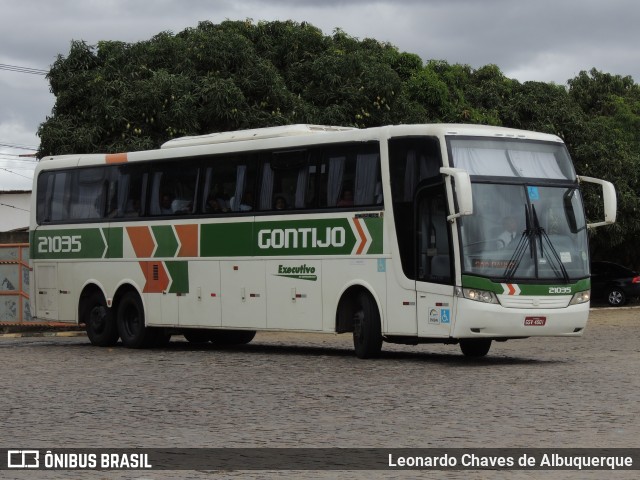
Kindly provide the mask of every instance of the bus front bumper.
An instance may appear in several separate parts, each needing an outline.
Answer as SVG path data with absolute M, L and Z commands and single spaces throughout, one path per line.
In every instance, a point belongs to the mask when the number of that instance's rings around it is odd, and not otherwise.
M 586 326 L 589 312 L 589 302 L 562 308 L 532 309 L 524 308 L 506 308 L 499 304 L 487 304 L 459 297 L 458 301 L 455 322 L 452 328 L 451 337 L 456 338 L 512 338 L 542 336 L 581 336 Z

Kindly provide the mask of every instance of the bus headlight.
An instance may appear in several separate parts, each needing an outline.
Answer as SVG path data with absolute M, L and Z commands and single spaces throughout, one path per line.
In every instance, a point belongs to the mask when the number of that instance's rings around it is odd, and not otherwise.
M 483 290 L 463 288 L 463 293 L 464 297 L 468 299 L 485 303 L 498 304 L 498 300 L 496 296 L 493 292 Z
M 590 290 L 579 292 L 575 294 L 574 295 L 571 300 L 570 305 L 582 304 L 583 303 L 589 302 L 590 298 Z

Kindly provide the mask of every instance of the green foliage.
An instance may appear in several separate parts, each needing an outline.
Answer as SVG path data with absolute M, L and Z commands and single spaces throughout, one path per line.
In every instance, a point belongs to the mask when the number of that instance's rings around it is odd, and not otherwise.
M 495 64 L 479 68 L 433 60 L 424 64 L 420 57 L 374 39 L 359 40 L 338 29 L 329 36 L 310 24 L 290 21 L 255 22 L 247 21 L 204 22 L 177 34 L 162 32 L 148 40 L 135 43 L 104 41 L 92 46 L 80 41 L 72 42 L 67 57 L 59 55 L 47 76 L 56 99 L 52 114 L 40 127 L 40 157 L 52 154 L 131 151 L 156 148 L 168 139 L 180 136 L 295 123 L 312 123 L 364 127 L 403 123 L 449 122 L 491 124 L 554 133 L 566 141 L 579 174 L 607 179 L 615 184 L 618 195 L 618 224 L 594 231 L 591 243 L 596 255 L 640 267 L 640 248 L 635 240 L 640 232 L 640 205 L 638 199 L 640 168 L 640 88 L 631 77 L 612 75 L 593 69 L 568 80 L 568 87 L 542 82 L 520 82 L 506 77 Z M 597 190 L 583 189 L 590 220 L 602 218 Z M 618 258 L 620 250 L 630 253 L 634 261 Z

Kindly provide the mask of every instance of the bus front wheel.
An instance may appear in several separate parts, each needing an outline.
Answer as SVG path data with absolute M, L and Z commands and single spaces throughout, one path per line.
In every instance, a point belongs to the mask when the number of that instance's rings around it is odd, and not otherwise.
M 117 311 L 117 323 L 118 329 L 123 345 L 129 348 L 143 348 L 150 345 L 153 341 L 155 332 L 150 328 L 145 326 L 145 321 L 144 308 L 141 300 L 138 294 L 132 290 L 124 294 L 119 303 Z
M 362 292 L 357 298 L 355 311 L 353 318 L 354 322 L 353 329 L 353 338 L 355 353 L 358 358 L 365 359 L 378 357 L 381 351 L 382 343 L 381 324 L 380 315 L 376 304 L 371 295 Z
M 486 355 L 489 351 L 492 343 L 492 339 L 460 339 L 460 347 L 463 354 L 468 357 L 482 357 Z
M 102 294 L 98 292 L 94 292 L 82 299 L 80 307 L 80 320 L 85 324 L 87 335 L 92 345 L 104 347 L 114 346 L 117 342 L 119 337 L 117 326 L 110 309 L 107 306 L 104 298 Z

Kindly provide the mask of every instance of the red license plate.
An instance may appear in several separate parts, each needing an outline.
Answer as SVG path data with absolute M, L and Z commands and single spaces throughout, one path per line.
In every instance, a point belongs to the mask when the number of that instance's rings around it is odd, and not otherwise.
M 527 326 L 544 326 L 546 323 L 546 317 L 542 317 L 538 316 L 539 317 L 526 317 L 524 321 L 524 325 Z

